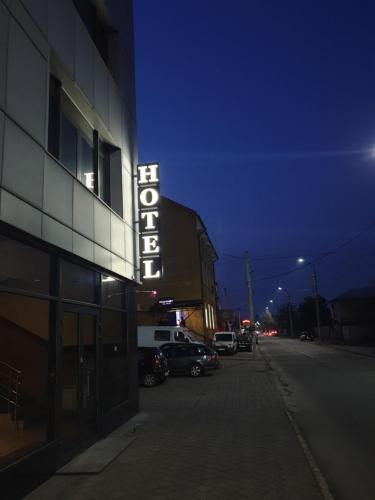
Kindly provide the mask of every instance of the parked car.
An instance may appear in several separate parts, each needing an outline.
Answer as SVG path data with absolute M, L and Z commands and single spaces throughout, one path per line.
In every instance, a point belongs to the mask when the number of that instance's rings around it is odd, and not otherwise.
M 217 353 L 212 349 L 204 344 L 190 344 L 182 343 L 178 344 L 174 343 L 168 343 L 160 347 L 168 362 L 169 369 L 171 375 L 184 373 L 193 377 L 197 377 L 203 375 L 207 369 L 214 369 L 219 367 L 219 363 Z
M 310 333 L 306 332 L 301 332 L 300 339 L 302 341 L 313 341 L 314 339 L 314 338 Z
M 139 383 L 147 387 L 151 387 L 165 380 L 169 374 L 169 370 L 167 361 L 163 353 L 159 348 L 151 347 L 138 347 L 138 361 Z
M 215 332 L 213 339 L 213 348 L 219 353 L 223 353 L 236 354 L 238 346 L 237 347 L 237 342 L 236 333 L 229 331 L 223 332 Z
M 252 338 L 246 335 L 241 335 L 237 337 L 238 350 L 244 350 L 250 352 L 252 352 Z

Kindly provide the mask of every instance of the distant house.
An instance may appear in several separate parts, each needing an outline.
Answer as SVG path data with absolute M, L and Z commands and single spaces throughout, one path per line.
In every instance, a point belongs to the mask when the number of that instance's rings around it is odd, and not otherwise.
M 338 334 L 345 340 L 354 343 L 373 341 L 375 342 L 375 287 L 369 287 L 365 288 L 356 288 L 350 290 L 330 301 L 330 305 L 335 329 Z

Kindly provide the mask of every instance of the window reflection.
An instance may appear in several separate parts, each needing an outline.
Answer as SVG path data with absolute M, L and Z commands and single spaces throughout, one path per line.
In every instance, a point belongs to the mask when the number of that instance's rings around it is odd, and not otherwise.
M 107 410 L 127 400 L 129 396 L 128 372 L 125 328 L 124 313 L 107 310 L 102 310 L 102 332 L 103 354 L 103 400 L 104 409 Z
M 107 275 L 102 275 L 102 305 L 125 309 L 125 283 L 119 280 Z
M 46 294 L 49 294 L 49 266 L 50 262 L 49 255 L 34 248 L 3 236 L 0 236 L 0 285 L 10 288 Z
M 95 187 L 95 177 L 93 161 L 93 148 L 92 143 L 88 143 L 90 142 L 80 134 L 80 146 L 79 165 L 79 169 L 80 173 L 79 177 L 81 181 L 86 187 L 92 191 L 94 191 Z
M 60 152 L 60 159 L 63 164 L 72 174 L 76 176 L 77 172 L 77 130 L 63 113 L 61 116 L 61 129 Z
M 0 467 L 15 460 L 19 457 L 44 444 L 47 440 L 48 396 L 47 386 L 48 380 L 49 305 L 47 301 L 4 293 L 0 293 Z
M 99 141 L 98 175 L 99 179 L 99 190 L 98 195 L 106 204 L 110 206 L 110 168 L 108 146 L 101 141 Z
M 93 303 L 97 303 L 97 293 L 98 285 L 97 287 L 98 274 L 90 270 L 69 262 L 62 260 L 61 263 L 61 296 L 66 299 L 70 299 L 84 302 Z

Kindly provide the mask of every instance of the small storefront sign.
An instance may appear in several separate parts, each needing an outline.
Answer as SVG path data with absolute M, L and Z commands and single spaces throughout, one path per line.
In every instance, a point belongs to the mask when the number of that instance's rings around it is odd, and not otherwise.
M 141 273 L 141 279 L 157 279 L 161 278 L 162 271 L 159 232 L 160 195 L 159 164 L 145 164 L 137 166 L 138 191 L 139 213 L 140 251 Z

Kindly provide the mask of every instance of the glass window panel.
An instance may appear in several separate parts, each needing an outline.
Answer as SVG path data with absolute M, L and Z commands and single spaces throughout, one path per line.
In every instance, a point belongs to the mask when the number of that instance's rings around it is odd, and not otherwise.
M 104 409 L 107 410 L 129 399 L 128 367 L 126 343 L 125 320 L 124 313 L 104 309 L 102 312 L 101 325 L 101 329 L 103 349 L 103 400 Z
M 93 147 L 91 143 L 84 137 L 81 134 L 79 139 L 80 143 L 79 166 L 79 179 L 86 187 L 92 191 L 94 191 L 96 181 L 95 176 L 93 156 Z
M 60 160 L 65 167 L 74 175 L 76 176 L 77 172 L 77 130 L 72 123 L 68 120 L 66 116 L 62 112 L 61 119 L 61 125 L 60 148 Z
M 0 236 L 0 285 L 11 288 L 40 293 L 49 294 L 50 274 L 50 260 L 49 255 L 34 248 L 4 236 Z
M 107 275 L 102 275 L 102 305 L 125 309 L 125 298 L 126 288 L 125 283 L 119 280 Z
M 98 274 L 90 270 L 69 262 L 62 260 L 61 263 L 61 294 L 62 298 L 69 299 L 91 303 L 97 303 L 98 278 Z
M 106 204 L 110 206 L 110 171 L 109 158 L 108 151 L 106 146 L 103 142 L 99 141 L 99 161 L 98 165 L 99 187 L 99 196 Z
M 0 430 L 0 468 L 47 442 L 48 406 L 48 354 L 49 332 L 49 303 L 46 301 L 12 294 L 0 293 L 0 417 L 1 421 Z
M 163 330 L 155 330 L 154 335 L 154 340 L 157 341 L 163 341 L 168 342 L 171 340 L 170 337 L 170 333 L 172 333 L 168 330 L 169 331 Z
M 60 93 L 61 85 L 59 81 L 54 77 L 50 74 L 49 97 L 49 108 L 48 131 L 48 151 L 52 154 L 57 158 L 59 157 L 59 140 L 60 118 Z
M 78 440 L 80 431 L 78 418 L 79 406 L 79 347 L 78 314 L 69 312 L 64 312 L 63 324 L 62 347 L 62 408 L 61 435 L 64 440 L 69 441 Z

